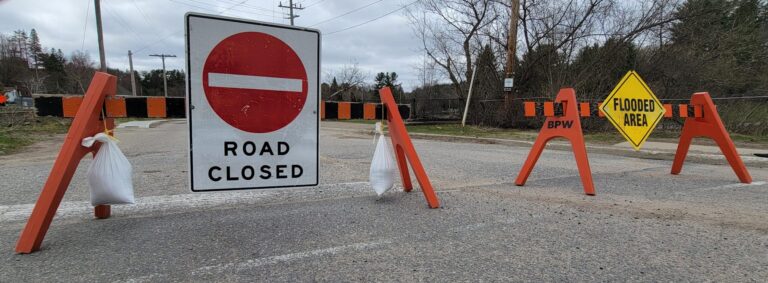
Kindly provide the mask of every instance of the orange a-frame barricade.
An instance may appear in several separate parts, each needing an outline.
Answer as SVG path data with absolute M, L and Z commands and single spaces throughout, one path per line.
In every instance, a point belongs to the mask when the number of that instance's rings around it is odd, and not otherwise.
M 523 186 L 528 178 L 545 147 L 547 142 L 556 137 L 562 137 L 567 139 L 571 142 L 572 148 L 586 195 L 595 195 L 594 187 L 585 144 L 578 111 L 575 90 L 571 88 L 565 88 L 560 90 L 556 98 L 556 102 L 563 104 L 563 116 L 548 115 L 536 140 L 515 182 L 516 185 Z
M 53 218 L 81 159 L 89 153 L 96 153 L 98 146 L 87 148 L 81 145 L 82 139 L 96 134 L 105 130 L 105 124 L 108 129 L 114 129 L 114 120 L 106 117 L 105 121 L 100 119 L 102 113 L 105 97 L 116 95 L 116 77 L 103 72 L 96 72 L 71 125 L 59 154 L 56 159 L 50 174 L 36 203 L 29 219 L 18 241 L 16 248 L 16 253 L 31 253 L 39 249 Z M 110 205 L 99 205 L 94 208 L 95 218 L 109 218 L 110 212 Z
M 684 124 L 673 163 L 671 173 L 676 175 L 680 173 L 687 154 L 688 150 L 693 138 L 698 137 L 708 137 L 712 139 L 716 142 L 732 168 L 742 183 L 751 183 L 752 179 L 737 151 L 731 138 L 724 126 L 713 102 L 710 96 L 707 92 L 694 93 L 689 104 L 703 108 L 703 115 L 700 117 L 687 117 Z
M 410 177 L 408 167 L 409 162 L 430 208 L 439 208 L 439 201 L 435 193 L 427 175 L 414 148 L 389 87 L 383 87 L 379 92 L 383 107 L 387 109 L 387 120 L 391 139 L 396 155 L 397 162 L 405 192 L 410 192 L 413 188 Z

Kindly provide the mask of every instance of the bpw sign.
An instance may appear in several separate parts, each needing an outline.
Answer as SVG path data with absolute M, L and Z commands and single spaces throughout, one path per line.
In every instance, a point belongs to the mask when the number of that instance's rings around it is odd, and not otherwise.
M 190 129 L 190 179 L 192 191 L 205 191 L 267 188 L 318 185 L 318 149 L 319 117 L 318 113 L 320 34 L 314 30 L 193 13 L 186 14 L 187 81 L 188 120 Z
M 547 128 L 551 129 L 560 128 L 568 129 L 572 127 L 574 122 L 573 120 L 569 120 L 565 121 L 548 121 L 547 124 Z

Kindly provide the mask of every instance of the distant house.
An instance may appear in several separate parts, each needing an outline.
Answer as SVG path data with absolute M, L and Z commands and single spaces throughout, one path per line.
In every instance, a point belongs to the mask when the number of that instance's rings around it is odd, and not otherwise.
M 20 100 L 20 96 L 16 89 L 11 88 L 7 88 L 3 90 L 3 92 L 5 97 L 4 98 L 0 98 L 0 100 L 5 99 L 5 103 L 10 103 L 8 104 L 16 103 L 19 98 Z

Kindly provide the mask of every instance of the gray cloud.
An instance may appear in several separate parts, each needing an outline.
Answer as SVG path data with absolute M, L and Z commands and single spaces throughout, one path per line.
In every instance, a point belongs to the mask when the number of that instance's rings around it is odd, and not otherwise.
M 307 8 L 297 12 L 301 16 L 296 19 L 296 25 L 317 28 L 323 33 L 322 46 L 323 73 L 327 73 L 353 61 L 365 72 L 371 74 L 369 81 L 372 82 L 374 73 L 385 71 L 398 73 L 407 90 L 418 83 L 416 66 L 422 61 L 422 54 L 418 51 L 419 41 L 412 33 L 407 19 L 402 11 L 397 12 L 370 23 L 341 32 L 329 34 L 383 15 L 411 2 L 403 0 L 385 0 L 350 14 L 313 26 L 318 23 L 371 3 L 376 0 L 357 1 L 353 0 L 296 0 Z M 159 58 L 147 56 L 154 53 L 176 54 L 177 58 L 166 59 L 168 68 L 184 69 L 184 13 L 191 12 L 217 14 L 254 20 L 287 24 L 288 20 L 283 18 L 285 10 L 278 8 L 279 0 L 251 0 L 239 5 L 242 1 L 236 0 L 101 0 L 107 62 L 109 66 L 124 69 L 128 68 L 127 51 L 134 51 L 134 68 L 140 71 L 160 68 L 161 64 Z M 18 29 L 36 29 L 45 48 L 60 48 L 66 55 L 78 50 L 86 51 L 94 60 L 98 62 L 98 51 L 93 0 L 0 0 L 0 32 L 9 33 Z

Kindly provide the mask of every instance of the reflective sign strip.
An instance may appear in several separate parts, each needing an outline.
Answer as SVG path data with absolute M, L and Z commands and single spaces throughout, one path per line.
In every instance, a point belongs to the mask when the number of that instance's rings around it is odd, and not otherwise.
M 302 80 L 298 79 L 282 78 L 259 76 L 241 75 L 217 73 L 208 73 L 208 82 L 210 87 L 236 88 L 245 89 L 255 89 L 275 91 L 280 91 L 301 92 L 303 89 L 302 84 Z

